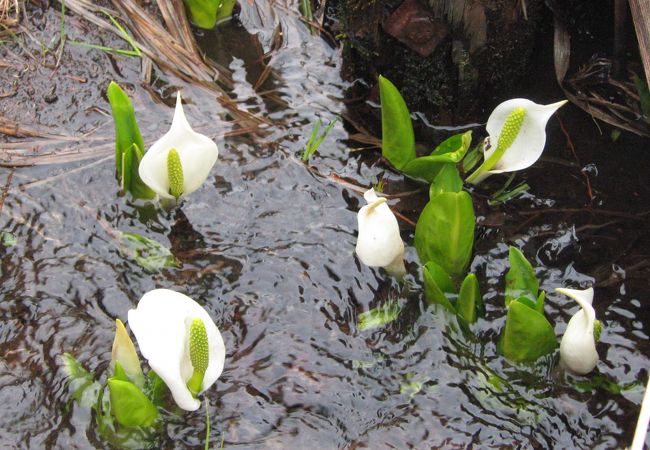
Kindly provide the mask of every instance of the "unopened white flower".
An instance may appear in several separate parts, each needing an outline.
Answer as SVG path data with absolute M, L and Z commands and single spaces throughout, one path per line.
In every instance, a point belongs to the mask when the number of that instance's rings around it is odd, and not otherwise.
M 218 328 L 205 310 L 192 299 L 180 293 L 165 289 L 156 289 L 145 294 L 140 300 L 136 309 L 128 311 L 129 324 L 135 336 L 142 354 L 148 361 L 150 366 L 168 386 L 176 403 L 183 409 L 191 411 L 198 409 L 200 404 L 188 387 L 188 382 L 195 372 L 192 362 L 191 348 L 195 342 L 189 336 L 195 320 L 200 320 L 207 336 L 207 354 L 202 355 L 203 362 L 207 364 L 198 393 L 205 391 L 217 380 L 223 370 L 225 357 L 225 346 Z
M 526 99 L 517 98 L 506 101 L 497 106 L 489 117 L 486 127 L 489 136 L 486 139 L 484 149 L 484 161 L 477 171 L 468 177 L 467 181 L 473 184 L 477 184 L 492 174 L 516 171 L 527 168 L 536 162 L 542 154 L 545 144 L 546 137 L 545 128 L 548 121 L 555 111 L 567 102 L 566 100 L 548 105 L 540 105 Z
M 175 112 L 170 130 L 152 145 L 144 155 L 139 166 L 139 174 L 144 183 L 163 198 L 172 199 L 187 195 L 198 189 L 207 178 L 211 169 L 217 160 L 219 151 L 217 145 L 207 136 L 194 132 L 187 121 L 182 106 L 180 91 L 177 96 Z
M 137 387 L 143 388 L 145 380 L 138 357 L 133 343 L 121 320 L 116 319 L 116 332 L 112 348 L 112 357 L 111 364 L 114 366 L 118 362 L 127 376 Z
M 594 292 L 592 287 L 585 290 L 580 290 L 557 288 L 556 291 L 568 296 L 573 299 L 580 305 L 581 309 L 571 317 L 561 341 L 560 348 L 560 352 L 561 362 L 572 371 L 578 374 L 586 374 L 592 371 L 596 367 L 599 357 L 596 349 L 595 326 L 596 321 L 595 316 L 595 312 L 592 306 Z
M 357 216 L 359 232 L 355 251 L 362 262 L 370 267 L 384 267 L 391 275 L 401 276 L 406 272 L 403 260 L 404 254 L 404 246 L 396 218 L 386 203 L 386 199 L 377 196 L 373 188 L 364 193 L 364 198 L 368 204 L 360 209 Z

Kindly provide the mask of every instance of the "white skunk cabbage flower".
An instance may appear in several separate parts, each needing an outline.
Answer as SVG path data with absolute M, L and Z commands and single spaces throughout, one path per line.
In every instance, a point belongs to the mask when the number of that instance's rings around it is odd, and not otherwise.
M 358 237 L 355 252 L 364 264 L 371 267 L 384 267 L 392 276 L 403 276 L 406 272 L 404 264 L 404 246 L 396 218 L 386 203 L 386 198 L 379 198 L 372 188 L 364 193 L 364 198 L 368 204 L 362 207 L 358 213 Z
M 136 309 L 131 309 L 128 313 L 129 324 L 135 336 L 142 354 L 148 361 L 150 366 L 168 386 L 177 405 L 185 410 L 192 411 L 199 409 L 200 403 L 194 396 L 205 391 L 217 380 L 223 370 L 225 358 L 225 346 L 218 328 L 205 310 L 196 302 L 183 294 L 165 289 L 155 289 L 145 294 L 140 300 Z
M 133 343 L 126 330 L 121 320 L 116 319 L 116 331 L 112 349 L 112 356 L 111 365 L 114 367 L 118 362 L 127 376 L 134 384 L 140 388 L 144 387 L 145 379 L 141 368 L 139 359 Z
M 177 199 L 181 196 L 188 195 L 199 188 L 207 178 L 218 157 L 219 150 L 216 144 L 207 136 L 194 132 L 187 121 L 183 110 L 180 92 L 178 92 L 174 116 L 170 130 L 152 145 L 144 155 L 139 166 L 139 174 L 144 183 L 161 197 L 167 199 Z
M 492 174 L 516 171 L 527 168 L 536 162 L 542 154 L 546 139 L 545 126 L 552 115 L 567 102 L 566 100 L 548 105 L 540 105 L 526 99 L 517 98 L 506 101 L 498 105 L 491 114 L 486 125 L 487 136 L 484 146 L 484 162 L 466 181 L 473 184 L 478 184 Z
M 583 375 L 589 373 L 596 367 L 599 357 L 596 348 L 596 341 L 600 331 L 600 322 L 596 321 L 595 314 L 592 304 L 594 292 L 592 288 L 580 290 L 556 288 L 557 291 L 573 299 L 580 305 L 581 309 L 572 316 L 561 340 L 560 353 L 561 362 L 573 372 Z

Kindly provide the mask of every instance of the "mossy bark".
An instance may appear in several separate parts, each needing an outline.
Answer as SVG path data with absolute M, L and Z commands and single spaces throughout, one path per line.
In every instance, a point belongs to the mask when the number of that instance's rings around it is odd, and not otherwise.
M 508 89 L 525 74 L 533 49 L 536 29 L 542 15 L 543 0 L 338 0 L 333 9 L 338 18 L 339 36 L 343 39 L 344 76 L 349 79 L 364 78 L 369 86 L 375 86 L 378 74 L 386 76 L 398 87 L 412 110 L 423 111 L 438 123 L 456 123 L 483 117 L 485 108 L 493 105 L 498 97 L 508 98 Z M 417 36 L 419 29 L 430 27 L 429 33 L 438 33 L 438 39 L 432 52 L 425 56 L 387 32 L 387 23 L 406 2 L 419 11 L 411 14 L 412 30 Z M 403 28 L 408 20 L 392 30 Z M 357 97 L 361 92 L 352 93 Z

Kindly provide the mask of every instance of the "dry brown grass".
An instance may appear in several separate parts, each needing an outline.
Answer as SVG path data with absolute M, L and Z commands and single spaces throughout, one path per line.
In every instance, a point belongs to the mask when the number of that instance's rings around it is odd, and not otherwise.
M 12 27 L 18 24 L 20 17 L 20 7 L 19 0 L 0 0 L 0 26 L 8 28 Z

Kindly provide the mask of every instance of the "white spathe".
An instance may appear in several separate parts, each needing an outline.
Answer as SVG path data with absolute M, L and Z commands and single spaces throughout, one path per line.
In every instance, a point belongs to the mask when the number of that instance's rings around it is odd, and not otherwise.
M 169 388 L 176 403 L 184 410 L 193 411 L 199 408 L 200 402 L 193 397 L 186 385 L 193 373 L 189 350 L 189 331 L 193 319 L 199 319 L 203 321 L 208 336 L 209 362 L 203 381 L 200 392 L 207 390 L 217 379 L 223 370 L 225 358 L 225 346 L 219 330 L 204 308 L 186 295 L 167 289 L 156 289 L 146 293 L 140 300 L 136 309 L 131 309 L 128 313 L 129 324 L 135 336 L 143 356 L 147 359 L 150 366 L 166 384 Z
M 378 197 L 372 188 L 363 194 L 368 205 L 361 208 L 357 215 L 359 232 L 355 252 L 365 265 L 372 267 L 383 267 L 390 273 L 397 276 L 401 276 L 406 272 L 403 261 L 404 253 L 404 246 L 396 218 L 386 203 L 386 199 Z
M 596 367 L 599 357 L 596 348 L 596 344 L 594 334 L 595 316 L 595 312 L 592 306 L 594 292 L 592 287 L 585 290 L 576 290 L 572 289 L 556 288 L 556 291 L 568 296 L 573 299 L 580 305 L 581 309 L 572 316 L 568 324 L 565 332 L 561 340 L 560 349 L 561 362 L 568 368 L 575 373 L 583 375 L 589 373 Z
M 484 147 L 484 160 L 488 159 L 496 149 L 498 140 L 507 117 L 517 108 L 522 107 L 526 112 L 522 125 L 513 143 L 505 152 L 498 162 L 487 172 L 479 176 L 475 184 L 492 174 L 522 170 L 529 167 L 538 160 L 544 149 L 546 137 L 545 128 L 548 121 L 555 112 L 568 101 L 565 100 L 548 105 L 537 104 L 527 99 L 518 98 L 504 101 L 496 107 L 488 119 L 486 127 L 489 136 L 485 142 L 491 144 Z
M 180 92 L 178 92 L 175 111 L 171 127 L 169 131 L 152 145 L 144 155 L 139 166 L 139 174 L 144 183 L 164 199 L 175 199 L 169 192 L 170 187 L 169 183 L 167 163 L 169 151 L 173 148 L 177 150 L 180 158 L 183 172 L 183 191 L 182 196 L 188 195 L 199 188 L 207 178 L 218 157 L 219 151 L 217 145 L 207 136 L 194 132 L 187 121 L 183 110 Z

